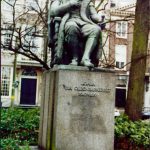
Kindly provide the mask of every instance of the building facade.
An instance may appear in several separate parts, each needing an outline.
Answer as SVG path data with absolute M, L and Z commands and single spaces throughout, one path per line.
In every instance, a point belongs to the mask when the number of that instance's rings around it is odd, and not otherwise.
M 124 108 L 127 94 L 128 86 L 128 81 L 129 77 L 131 60 L 132 46 L 133 39 L 134 23 L 135 9 L 136 3 L 131 3 L 127 5 L 125 5 L 121 7 L 117 7 L 118 5 L 113 2 L 112 9 L 110 9 L 110 17 L 111 21 L 109 31 L 110 29 L 109 48 L 109 60 L 112 61 L 114 60 L 113 64 L 116 71 L 116 77 L 117 81 L 116 86 L 116 107 L 119 108 Z M 149 88 L 150 84 L 149 80 L 150 72 L 150 60 L 148 56 L 147 59 L 147 67 L 145 75 L 145 92 L 143 106 L 143 111 L 149 111 L 150 113 L 150 92 Z M 150 41 L 150 35 L 149 33 L 148 48 L 147 52 L 149 55 Z
M 26 50 L 32 57 L 32 53 L 41 60 L 43 61 L 44 44 L 43 27 L 43 22 L 40 22 L 39 16 L 37 12 L 41 9 L 42 13 L 44 12 L 46 1 L 36 0 L 38 1 L 30 0 L 7 0 L 2 2 L 2 26 L 1 35 L 2 33 L 1 41 L 2 45 L 1 56 L 1 96 L 2 106 L 9 107 L 12 103 L 13 105 L 28 106 L 39 106 L 41 99 L 41 88 L 42 80 L 43 66 L 37 61 L 23 55 L 14 52 L 19 49 L 16 47 L 18 42 L 16 42 L 17 38 L 21 40 L 20 51 Z M 12 47 L 9 49 L 10 41 Z

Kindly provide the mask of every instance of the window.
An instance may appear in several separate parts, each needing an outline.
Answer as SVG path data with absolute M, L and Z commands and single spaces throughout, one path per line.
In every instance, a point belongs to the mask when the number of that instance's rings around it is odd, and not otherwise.
M 26 33 L 24 41 L 24 46 L 26 49 L 30 49 L 32 52 L 36 52 L 38 49 L 38 38 L 35 34 L 36 30 L 34 27 L 26 27 L 25 31 L 26 29 Z
M 4 44 L 5 46 L 9 46 L 11 41 L 12 35 L 12 30 L 8 29 L 6 29 L 4 35 Z
M 124 62 L 122 62 L 116 61 L 116 68 L 120 68 L 120 69 L 124 67 Z
M 12 38 L 14 38 L 13 35 L 13 29 L 11 25 L 12 24 L 4 24 L 4 27 L 3 25 L 1 32 L 2 30 L 2 44 L 6 47 L 8 47 L 10 44 L 11 40 L 12 40 L 12 44 L 14 44 L 14 40 L 13 42 Z M 3 50 L 5 50 L 4 48 Z
M 17 13 L 21 13 L 22 10 L 23 12 L 24 6 L 23 4 L 19 4 L 17 3 L 15 7 L 16 14 Z
M 1 69 L 1 96 L 10 96 L 11 94 L 11 90 L 12 84 L 11 86 L 12 82 L 12 67 L 4 67 L 4 65 Z
M 37 76 L 37 74 L 35 70 L 31 68 L 27 68 L 23 70 L 22 75 L 27 76 Z
M 111 3 L 110 6 L 112 8 L 116 6 L 116 4 L 115 3 Z
M 121 22 L 117 22 L 116 25 L 116 37 L 121 38 L 127 38 L 127 22 L 123 21 Z
M 7 12 L 12 12 L 13 11 L 13 7 L 10 5 L 14 5 L 15 0 L 4 0 L 6 1 L 2 1 L 2 9 L 6 11 L 7 9 Z
M 26 8 L 30 10 L 38 10 L 39 9 L 38 4 L 38 0 L 26 0 Z
M 121 69 L 125 69 L 124 65 L 126 64 L 126 45 L 116 45 L 115 48 L 115 56 L 116 64 L 116 68 Z
M 111 0 L 110 5 L 111 8 L 116 7 L 116 1 L 112 0 Z
M 15 2 L 15 0 L 6 0 L 7 3 L 8 1 L 8 3 L 13 5 Z

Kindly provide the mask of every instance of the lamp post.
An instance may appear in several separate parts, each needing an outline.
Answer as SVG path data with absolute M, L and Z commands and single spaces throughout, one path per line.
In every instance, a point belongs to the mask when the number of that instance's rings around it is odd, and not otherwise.
M 15 88 L 18 87 L 19 82 L 17 81 L 16 80 L 16 73 L 17 59 L 17 52 L 18 51 L 14 52 L 14 57 L 13 70 L 13 81 L 12 88 L 11 101 L 11 107 L 15 106 L 14 105 L 15 95 Z M 17 37 L 15 42 L 16 50 L 18 45 L 18 41 Z
M 14 55 L 14 59 L 13 68 L 13 81 L 12 88 L 11 101 L 11 107 L 15 106 L 14 105 L 15 95 L 15 86 L 16 76 L 16 72 L 17 58 L 17 54 L 15 51 Z

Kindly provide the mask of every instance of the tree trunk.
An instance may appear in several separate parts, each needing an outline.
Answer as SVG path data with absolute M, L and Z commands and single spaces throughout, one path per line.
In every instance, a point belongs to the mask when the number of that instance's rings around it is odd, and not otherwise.
M 150 7 L 149 8 L 150 3 L 149 0 L 137 0 L 135 16 L 135 20 L 134 31 L 133 39 L 132 52 L 131 63 L 129 80 L 128 91 L 126 105 L 125 112 L 129 117 L 130 119 L 134 121 L 140 119 L 141 119 L 142 110 L 144 99 L 144 93 L 145 77 L 147 53 L 148 38 L 149 30 L 149 25 Z

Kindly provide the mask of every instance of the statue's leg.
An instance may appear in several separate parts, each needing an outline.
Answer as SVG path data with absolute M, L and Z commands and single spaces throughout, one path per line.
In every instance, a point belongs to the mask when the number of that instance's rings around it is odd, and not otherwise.
M 68 46 L 69 51 L 71 51 L 72 56 L 72 60 L 70 64 L 71 65 L 78 65 L 79 61 L 78 63 L 79 59 L 79 42 L 80 34 L 80 30 L 78 26 L 75 22 L 71 21 L 68 21 L 65 26 L 65 37 L 67 44 L 67 48 Z
M 87 66 L 90 67 L 94 67 L 94 66 L 91 62 L 90 58 L 91 54 L 95 49 L 99 43 L 100 33 L 101 32 L 100 28 L 96 25 L 87 24 L 83 26 L 82 29 L 83 36 L 86 38 L 85 48 L 83 56 L 81 61 L 81 65 Z

